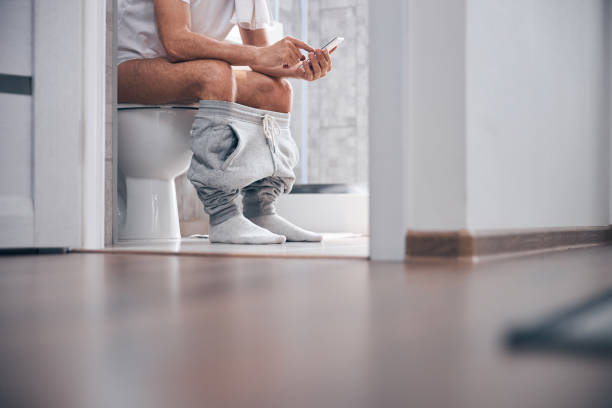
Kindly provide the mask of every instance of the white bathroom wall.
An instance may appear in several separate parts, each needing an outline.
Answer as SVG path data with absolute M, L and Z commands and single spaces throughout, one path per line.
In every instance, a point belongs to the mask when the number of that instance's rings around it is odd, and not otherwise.
M 3 0 L 0 4 L 0 38 L 6 40 L 0 42 L 0 50 L 2 53 L 2 58 L 0 58 L 0 73 L 28 76 L 32 75 L 32 0 Z
M 408 21 L 407 69 L 402 73 L 408 77 L 407 125 L 408 137 L 409 210 L 408 228 L 418 230 L 458 230 L 466 227 L 466 163 L 465 68 L 466 64 L 465 17 L 466 1 L 460 0 L 449 2 L 445 0 L 410 1 Z
M 486 230 L 608 225 L 612 219 L 610 151 L 610 22 L 612 18 L 607 0 L 574 1 L 570 0 L 469 0 L 454 2 L 439 0 L 411 0 L 398 5 L 389 0 L 370 6 L 371 73 L 370 78 L 370 110 L 371 255 L 374 260 L 400 260 L 404 258 L 403 242 L 407 230 L 431 231 L 468 229 L 476 232 Z
M 467 117 L 468 227 L 475 230 L 491 229 L 584 226 L 600 226 L 609 224 L 609 123 L 610 111 L 608 101 L 609 87 L 607 13 L 605 0 L 576 1 L 572 0 L 468 0 L 467 16 Z

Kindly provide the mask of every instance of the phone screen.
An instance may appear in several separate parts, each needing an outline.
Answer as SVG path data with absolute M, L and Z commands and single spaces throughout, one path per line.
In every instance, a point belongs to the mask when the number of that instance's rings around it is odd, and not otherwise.
M 326 50 L 330 52 L 336 48 L 342 43 L 344 39 L 343 37 L 337 37 L 339 36 L 335 37 L 321 48 L 322 50 Z
M 324 49 L 333 43 L 338 37 L 335 37 L 331 39 L 331 40 L 321 47 L 321 49 Z

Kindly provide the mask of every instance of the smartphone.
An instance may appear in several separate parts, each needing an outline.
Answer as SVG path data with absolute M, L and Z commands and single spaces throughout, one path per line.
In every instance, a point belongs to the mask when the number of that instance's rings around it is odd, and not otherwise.
M 322 50 L 326 50 L 331 53 L 332 50 L 340 45 L 344 40 L 344 39 L 345 38 L 336 36 L 331 40 L 320 48 Z M 309 63 L 311 63 L 310 59 L 306 59 L 305 63 L 311 64 Z
M 326 44 L 320 48 L 323 50 L 327 49 L 328 52 L 330 52 L 335 48 L 339 46 L 344 40 L 344 39 L 345 38 L 336 36 Z

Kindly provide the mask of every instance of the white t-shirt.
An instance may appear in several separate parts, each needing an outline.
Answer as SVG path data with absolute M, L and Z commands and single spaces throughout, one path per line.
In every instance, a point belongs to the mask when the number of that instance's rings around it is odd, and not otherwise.
M 270 22 L 270 15 L 267 0 L 175 0 L 190 4 L 191 14 L 191 31 L 219 40 L 223 40 L 235 24 L 247 29 L 258 29 L 266 27 Z M 118 64 L 129 59 L 154 58 L 166 56 L 166 51 L 159 37 L 155 16 L 153 0 L 118 0 Z

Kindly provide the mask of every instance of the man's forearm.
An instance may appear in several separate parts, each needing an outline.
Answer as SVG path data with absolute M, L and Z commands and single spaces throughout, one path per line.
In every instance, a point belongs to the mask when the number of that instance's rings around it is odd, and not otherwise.
M 251 65 L 250 67 L 253 71 L 261 73 L 272 77 L 283 78 L 288 78 L 296 76 L 292 74 L 295 72 L 293 69 L 287 69 L 280 67 L 273 68 Z
M 186 32 L 173 36 L 173 40 L 164 44 L 170 59 L 174 62 L 185 61 L 197 59 L 216 59 L 225 61 L 232 65 L 253 65 L 257 62 L 258 47 L 250 45 L 245 45 L 219 41 L 212 38 L 189 31 L 184 31 Z

